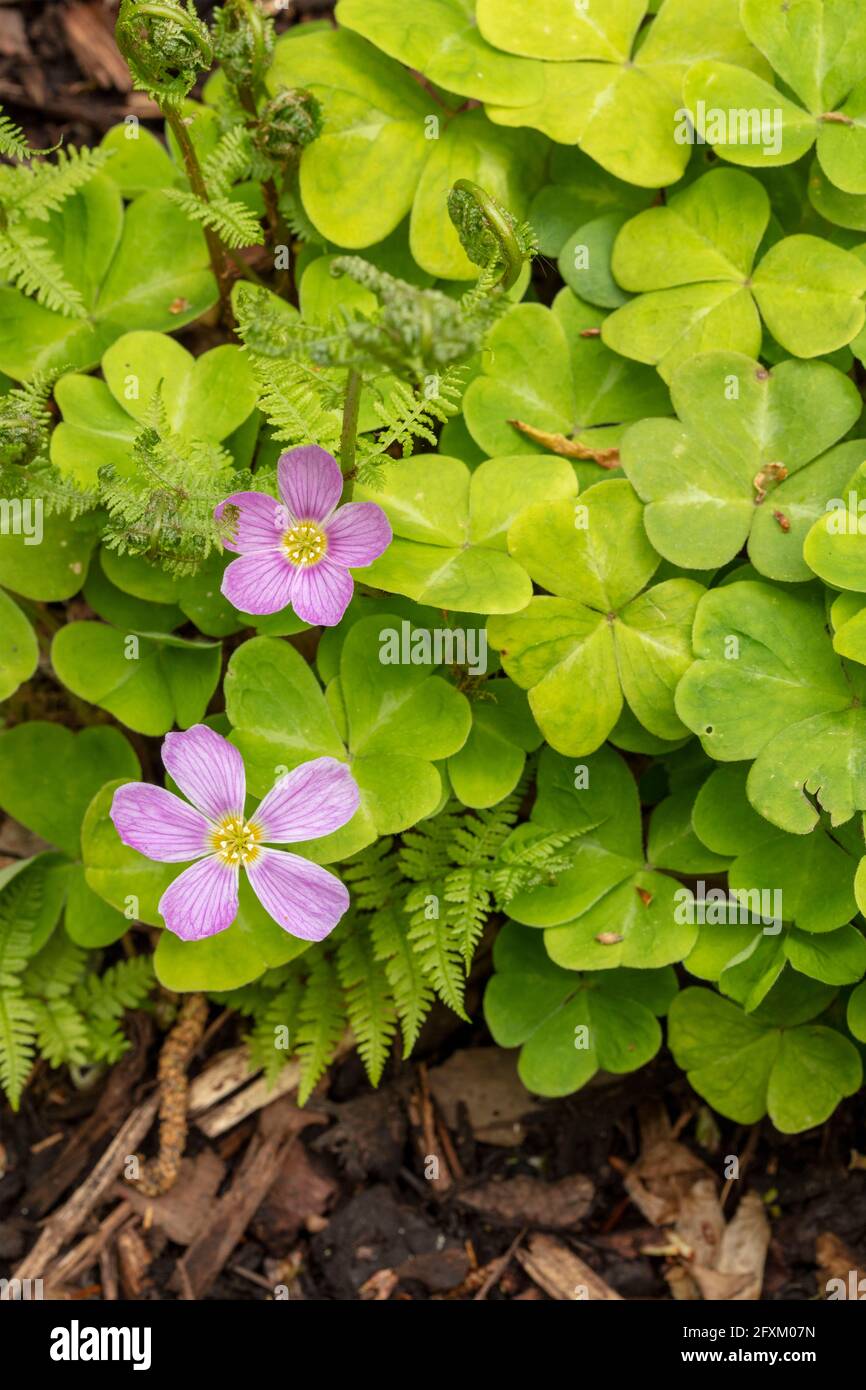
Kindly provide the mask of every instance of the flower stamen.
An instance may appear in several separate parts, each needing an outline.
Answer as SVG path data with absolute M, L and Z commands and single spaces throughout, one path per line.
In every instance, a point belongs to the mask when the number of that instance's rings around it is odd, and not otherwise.
M 229 867 L 253 864 L 260 854 L 259 845 L 262 839 L 262 829 L 253 821 L 246 821 L 242 816 L 230 815 L 223 818 L 211 834 L 211 845 L 218 859 Z
M 282 541 L 283 553 L 290 563 L 298 567 L 308 567 L 319 563 L 325 556 L 328 544 L 326 532 L 313 520 L 299 520 L 283 534 Z

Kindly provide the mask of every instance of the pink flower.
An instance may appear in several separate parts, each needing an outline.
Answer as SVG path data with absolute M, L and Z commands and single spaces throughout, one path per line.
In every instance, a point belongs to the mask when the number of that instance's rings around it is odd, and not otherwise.
M 216 934 L 230 927 L 238 912 L 239 871 L 242 866 L 259 901 L 274 920 L 294 936 L 319 942 L 332 930 L 349 906 L 349 895 L 343 883 L 328 871 L 300 856 L 266 847 L 266 842 L 290 843 L 323 837 L 348 822 L 359 806 L 359 790 L 347 767 L 332 757 L 319 757 L 282 776 L 248 819 L 245 813 L 245 771 L 240 751 L 208 726 L 198 724 L 183 732 L 167 734 L 161 750 L 165 767 L 188 800 L 150 783 L 127 783 L 114 793 L 111 818 L 122 842 L 157 862 L 196 861 L 173 881 L 160 898 L 159 910 L 168 928 L 183 940 L 196 940 Z
M 343 485 L 341 470 L 333 457 L 319 446 L 301 446 L 282 455 L 278 464 L 278 487 L 282 502 L 260 492 L 237 492 L 221 502 L 214 513 L 219 520 L 228 504 L 239 507 L 240 515 L 233 539 L 223 544 L 240 556 L 226 568 L 221 588 L 228 600 L 243 613 L 272 614 L 291 604 L 298 617 L 311 624 L 333 626 L 340 621 L 353 594 L 353 582 L 348 569 L 368 565 L 386 549 L 393 535 L 385 513 L 376 503 L 350 503 L 338 508 Z

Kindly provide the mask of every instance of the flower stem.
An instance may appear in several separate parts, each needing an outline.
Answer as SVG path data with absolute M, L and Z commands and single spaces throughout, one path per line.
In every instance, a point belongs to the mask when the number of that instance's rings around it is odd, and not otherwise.
M 359 412 L 362 387 L 362 373 L 356 368 L 349 368 L 344 403 L 340 447 L 340 462 L 344 479 L 348 479 L 354 473 Z
M 179 145 L 192 192 L 205 203 L 210 201 L 206 184 L 190 134 L 180 109 L 166 103 L 162 111 Z M 215 232 L 210 228 L 203 228 L 213 273 L 217 282 L 223 320 L 230 321 L 231 309 L 229 298 L 229 280 L 223 246 Z

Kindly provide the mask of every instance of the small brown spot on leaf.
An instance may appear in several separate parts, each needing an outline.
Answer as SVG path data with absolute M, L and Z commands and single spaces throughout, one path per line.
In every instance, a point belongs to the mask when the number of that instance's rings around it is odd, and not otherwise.
M 651 903 L 653 895 L 647 890 L 636 885 L 636 891 L 641 899 L 645 906 L 647 906 Z
M 190 308 L 190 301 L 182 297 L 176 297 L 171 303 L 169 307 L 169 312 L 176 315 L 184 312 Z
M 619 943 L 624 939 L 623 935 L 613 932 L 602 932 L 596 935 L 595 940 L 601 944 L 606 945 L 610 945 Z

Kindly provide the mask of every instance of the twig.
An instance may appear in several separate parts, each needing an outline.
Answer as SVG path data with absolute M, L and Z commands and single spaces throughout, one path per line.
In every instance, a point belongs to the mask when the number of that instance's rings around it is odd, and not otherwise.
M 473 1301 L 482 1301 L 486 1299 L 488 1293 L 495 1283 L 499 1281 L 502 1277 L 527 1233 L 528 1228 L 524 1227 L 514 1239 L 502 1257 L 493 1264 L 484 1282 L 476 1293 Z

